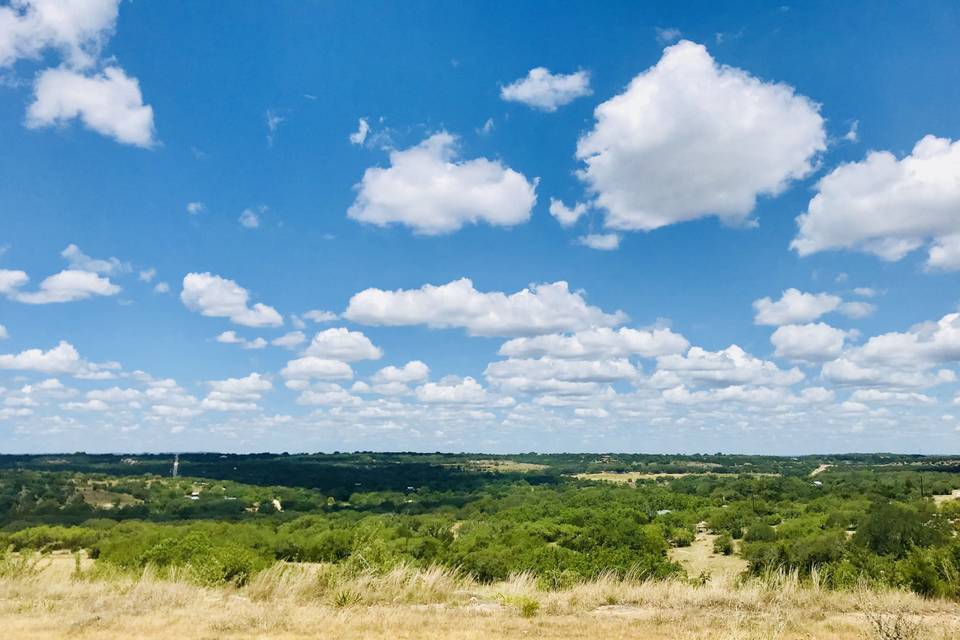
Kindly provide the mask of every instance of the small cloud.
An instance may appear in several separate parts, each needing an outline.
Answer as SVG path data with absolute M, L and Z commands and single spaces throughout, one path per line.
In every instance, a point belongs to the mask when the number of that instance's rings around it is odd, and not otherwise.
M 619 249 L 620 235 L 613 233 L 607 234 L 588 234 L 577 239 L 578 244 L 597 250 L 608 251 Z
M 332 322 L 338 318 L 338 314 L 325 310 L 311 310 L 301 314 L 302 317 L 310 320 L 316 323 L 321 323 Z
M 853 143 L 857 142 L 859 138 L 858 128 L 859 128 L 859 120 L 854 120 L 851 125 L 847 133 L 843 137 L 844 140 Z
M 155 268 L 149 268 L 139 272 L 139 281 L 148 283 L 151 282 L 157 273 Z
M 186 206 L 186 210 L 188 214 L 193 215 L 198 215 L 206 211 L 206 207 L 204 203 L 199 201 L 189 202 Z
M 370 128 L 368 121 L 364 118 L 359 118 L 358 123 L 358 130 L 355 132 L 350 134 L 349 139 L 350 143 L 354 145 L 363 145 L 367 138 Z
M 266 113 L 266 122 L 268 130 L 267 140 L 269 147 L 273 145 L 275 134 L 279 126 L 285 119 L 272 110 L 268 110 Z
M 477 132 L 482 135 L 488 135 L 493 131 L 495 126 L 494 122 L 492 118 L 488 118 L 484 124 L 481 128 L 477 129 Z
M 674 43 L 682 37 L 682 32 L 676 28 L 664 28 L 656 27 L 656 38 L 659 43 L 663 45 L 666 45 Z
M 162 294 L 169 293 L 170 287 L 167 282 L 158 282 L 155 286 L 153 290 L 155 293 Z
M 268 208 L 262 205 L 255 209 L 253 208 L 248 208 L 243 211 L 238 219 L 241 226 L 247 229 L 257 229 L 260 225 L 260 217 L 267 212 Z

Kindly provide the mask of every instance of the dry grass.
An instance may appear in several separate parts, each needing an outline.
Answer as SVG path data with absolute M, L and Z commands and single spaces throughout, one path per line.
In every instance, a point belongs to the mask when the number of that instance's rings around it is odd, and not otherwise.
M 680 478 L 690 476 L 702 476 L 735 477 L 742 475 L 761 477 L 780 477 L 775 473 L 725 473 L 695 471 L 691 472 L 669 473 L 629 472 L 600 472 L 575 474 L 576 478 L 584 480 L 602 481 L 618 483 L 632 483 L 637 480 L 654 480 L 662 478 Z
M 715 553 L 713 548 L 717 535 L 708 533 L 703 529 L 699 530 L 693 543 L 689 546 L 670 549 L 669 555 L 671 559 L 680 563 L 689 576 L 699 576 L 705 573 L 711 575 L 711 581 L 733 586 L 739 576 L 747 569 L 747 562 L 739 555 L 726 555 Z M 739 541 L 734 541 L 735 546 L 739 546 Z
M 468 640 L 508 637 L 538 638 L 555 640 L 589 637 L 693 640 L 812 639 L 860 640 L 877 638 L 876 621 L 900 621 L 926 640 L 943 640 L 960 637 L 960 608 L 954 603 L 927 600 L 899 591 L 826 592 L 814 586 L 802 586 L 796 575 L 779 575 L 742 584 L 715 581 L 699 588 L 680 581 L 648 582 L 605 577 L 561 591 L 541 592 L 531 575 L 519 575 L 504 583 L 483 586 L 450 570 L 399 568 L 384 575 L 347 575 L 328 565 L 278 564 L 243 587 L 202 588 L 181 578 L 159 579 L 151 570 L 134 576 L 72 577 L 72 558 L 56 558 L 42 572 L 0 579 L 0 623 L 4 637 L 27 640 L 53 638 L 109 639 L 118 638 L 355 638 L 388 639 L 452 638 Z
M 468 460 L 463 466 L 473 469 L 486 472 L 498 472 L 502 473 L 517 472 L 525 473 L 541 471 L 549 468 L 548 465 L 520 462 L 512 460 L 486 459 Z

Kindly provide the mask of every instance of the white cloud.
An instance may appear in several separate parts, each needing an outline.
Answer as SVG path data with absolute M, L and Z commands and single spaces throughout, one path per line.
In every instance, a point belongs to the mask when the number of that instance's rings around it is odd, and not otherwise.
M 11 297 L 20 302 L 31 304 L 63 303 L 82 300 L 95 295 L 106 296 L 111 296 L 120 292 L 122 288 L 111 283 L 109 279 L 92 272 L 75 270 L 62 271 L 45 279 L 41 282 L 38 290 L 33 292 L 16 292 Z
M 534 359 L 511 358 L 506 360 L 490 363 L 484 373 L 490 381 L 506 387 L 530 389 L 530 385 L 516 383 L 519 381 L 547 381 L 605 383 L 637 379 L 639 372 L 634 365 L 624 358 L 616 359 L 577 360 L 542 357 Z
M 166 282 L 158 282 L 155 286 L 153 290 L 155 293 L 162 294 L 170 292 L 170 285 Z
M 364 118 L 360 118 L 358 121 L 358 130 L 355 132 L 350 134 L 349 139 L 350 143 L 356 145 L 363 145 L 366 139 L 370 129 L 368 121 Z
M 361 360 L 374 360 L 382 358 L 382 351 L 377 347 L 361 332 L 353 331 L 341 327 L 328 329 L 316 334 L 304 353 L 308 356 L 350 362 Z
M 0 340 L 9 338 L 9 334 L 7 329 L 4 325 L 0 324 Z
M 251 208 L 244 209 L 238 219 L 241 226 L 247 229 L 254 229 L 259 228 L 261 222 L 259 217 L 267 212 L 268 208 L 261 205 L 255 209 Z
M 197 201 L 187 203 L 186 210 L 189 215 L 198 215 L 206 210 L 206 206 L 203 202 Z
M 15 270 L 0 269 L 0 294 L 9 295 L 14 293 L 21 287 L 28 282 L 29 278 L 25 271 Z
M 530 70 L 527 76 L 501 88 L 501 98 L 506 101 L 519 102 L 544 111 L 552 112 L 580 97 L 591 94 L 589 73 L 583 70 L 570 74 L 553 74 L 546 68 L 538 67 Z
M 319 324 L 322 323 L 331 322 L 336 320 L 340 317 L 335 313 L 324 310 L 310 310 L 300 315 L 303 317 Z
M 905 370 L 882 366 L 874 367 L 861 365 L 845 357 L 824 363 L 820 373 L 823 379 L 838 385 L 894 387 L 894 388 L 929 387 L 956 381 L 956 374 L 948 368 L 930 372 Z
M 335 360 L 319 358 L 312 355 L 289 361 L 281 372 L 284 377 L 295 379 L 308 379 L 312 378 L 324 380 L 348 379 L 353 377 L 353 371 L 347 363 Z
M 580 292 L 570 292 L 567 282 L 533 285 L 514 294 L 476 291 L 470 279 L 463 278 L 440 286 L 425 285 L 419 289 L 389 291 L 372 288 L 359 292 L 352 297 L 343 317 L 362 324 L 396 326 L 423 324 L 433 328 L 463 327 L 472 335 L 495 336 L 522 336 L 618 325 L 627 319 L 621 310 L 610 314 L 587 304 Z
M 486 403 L 490 398 L 488 392 L 473 377 L 467 377 L 462 380 L 454 380 L 438 383 L 429 382 L 416 388 L 416 396 L 419 402 L 445 404 L 479 404 Z
M 576 203 L 573 208 L 569 208 L 561 201 L 554 198 L 550 198 L 549 213 L 564 227 L 569 227 L 574 225 L 582 216 L 586 214 L 588 207 L 585 203 Z
M 827 313 L 834 311 L 841 305 L 842 299 L 838 296 L 825 293 L 814 294 L 800 291 L 794 288 L 784 290 L 779 300 L 773 301 L 769 296 L 754 301 L 753 306 L 756 312 L 754 323 L 760 325 L 778 325 L 804 323 L 812 321 Z
M 690 345 L 683 336 L 668 329 L 641 330 L 623 327 L 617 330 L 602 328 L 581 331 L 571 335 L 561 335 L 555 334 L 517 338 L 508 341 L 502 345 L 498 354 L 514 358 L 549 356 L 555 358 L 592 359 L 620 358 L 635 356 L 648 358 L 685 352 Z
M 219 411 L 254 411 L 259 409 L 257 402 L 261 399 L 262 394 L 272 389 L 272 383 L 257 373 L 252 373 L 243 378 L 229 378 L 225 380 L 207 382 L 211 390 L 201 403 L 201 408 Z
M 671 387 L 681 385 L 725 386 L 740 385 L 788 386 L 804 380 L 804 374 L 798 369 L 782 370 L 775 363 L 754 357 L 735 344 L 723 350 L 711 352 L 695 346 L 691 348 L 686 355 L 666 355 L 657 358 L 657 370 L 650 380 L 654 385 L 660 387 Z
M 50 69 L 44 71 L 39 75 L 35 84 L 35 100 L 28 108 L 26 124 L 30 128 L 64 125 L 77 117 L 90 129 L 123 143 L 148 148 L 155 146 L 153 112 L 152 107 L 144 105 L 138 81 L 129 77 L 118 67 L 108 67 L 100 74 L 89 76 L 64 68 Z
M 861 297 L 865 297 L 870 298 L 874 297 L 878 294 L 876 290 L 872 288 L 868 287 L 858 287 L 853 290 L 854 294 Z
M 801 256 L 825 250 L 852 249 L 870 253 L 889 261 L 899 260 L 912 251 L 926 245 L 928 249 L 927 267 L 937 269 L 960 270 L 960 165 L 960 142 L 928 135 L 916 144 L 911 154 L 899 160 L 888 151 L 871 151 L 863 161 L 841 165 L 819 181 L 816 194 L 809 203 L 807 212 L 798 217 L 799 232 L 791 245 Z
M 0 7 L 0 67 L 12 66 L 20 58 L 38 59 L 45 48 L 58 49 L 71 65 L 77 67 L 90 66 L 98 56 L 101 48 L 113 31 L 118 13 L 119 0 L 12 0 L 9 6 Z
M 74 244 L 70 244 L 61 252 L 61 256 L 66 259 L 71 269 L 76 270 L 93 272 L 108 275 L 127 272 L 131 271 L 131 266 L 114 257 L 106 259 L 95 259 L 83 253 L 78 246 Z
M 445 131 L 431 136 L 415 147 L 390 152 L 390 168 L 371 167 L 366 170 L 362 179 L 355 187 L 358 193 L 355 201 L 348 210 L 348 216 L 355 220 L 383 227 L 392 224 L 404 224 L 422 234 L 435 235 L 453 232 L 468 224 L 483 222 L 497 226 L 511 226 L 526 222 L 536 201 L 535 188 L 538 180 L 529 181 L 521 174 L 505 166 L 501 162 L 484 158 L 457 161 L 456 138 Z
M 267 137 L 268 145 L 272 146 L 274 141 L 276 131 L 278 130 L 279 126 L 285 119 L 272 110 L 268 110 L 265 115 L 268 132 Z
M 304 333 L 300 331 L 291 331 L 271 341 L 272 345 L 290 349 L 296 348 L 306 340 L 306 337 Z
M 138 277 L 141 282 L 150 283 L 155 277 L 157 272 L 155 268 L 148 268 L 139 272 Z
M 703 46 L 685 40 L 666 49 L 659 63 L 633 79 L 625 92 L 599 105 L 595 110 L 596 126 L 578 141 L 577 157 L 587 164 L 579 175 L 596 195 L 595 206 L 606 210 L 606 223 L 609 228 L 650 230 L 678 222 L 714 215 L 729 223 L 742 223 L 752 212 L 758 195 L 779 195 L 792 181 L 805 177 L 814 169 L 815 155 L 825 149 L 825 133 L 818 106 L 786 85 L 764 82 L 739 69 L 717 65 Z
M 398 383 L 407 384 L 426 380 L 429 375 L 429 368 L 424 362 L 417 360 L 406 363 L 403 367 L 389 366 L 385 367 L 376 372 L 371 378 L 371 381 L 379 385 L 393 383 Z
M 950 313 L 935 322 L 927 322 L 916 326 L 905 332 L 891 332 L 871 337 L 866 343 L 845 355 L 853 361 L 868 366 L 889 367 L 904 370 L 926 369 L 945 364 L 960 362 L 960 313 Z
M 104 365 L 96 365 L 83 360 L 74 346 L 68 342 L 62 340 L 57 346 L 45 351 L 38 349 L 29 349 L 16 354 L 0 354 L 0 369 L 7 369 L 39 372 L 49 374 L 69 374 L 81 377 L 96 378 L 94 374 L 104 369 Z
M 188 273 L 183 280 L 183 289 L 180 295 L 181 300 L 187 308 L 209 317 L 226 317 L 236 324 L 251 327 L 280 326 L 284 323 L 282 316 L 272 307 L 259 303 L 248 306 L 249 292 L 235 282 L 209 273 Z
M 244 349 L 261 349 L 267 346 L 267 341 L 261 337 L 249 340 L 240 336 L 233 330 L 221 332 L 215 339 L 219 343 L 240 345 Z
M 620 236 L 615 233 L 608 233 L 604 234 L 590 234 L 579 237 L 577 243 L 596 250 L 611 251 L 619 248 L 620 240 Z
M 813 362 L 819 362 L 839 357 L 843 351 L 845 341 L 851 333 L 833 327 L 824 323 L 794 325 L 790 324 L 778 327 L 770 339 L 775 349 L 775 355 L 783 358 Z

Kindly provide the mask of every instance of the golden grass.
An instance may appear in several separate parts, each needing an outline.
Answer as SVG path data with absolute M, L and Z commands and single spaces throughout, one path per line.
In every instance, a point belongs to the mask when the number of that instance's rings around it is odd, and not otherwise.
M 72 578 L 72 558 L 55 558 L 40 574 L 0 579 L 0 627 L 3 637 L 27 640 L 54 638 L 106 639 L 335 638 L 407 639 L 450 638 L 469 640 L 511 637 L 556 640 L 579 638 L 629 638 L 690 640 L 813 639 L 863 640 L 872 638 L 870 618 L 899 616 L 920 628 L 918 638 L 940 640 L 960 637 L 960 607 L 955 603 L 923 599 L 905 592 L 866 590 L 830 592 L 802 584 L 796 575 L 778 575 L 737 585 L 727 581 L 696 587 L 681 581 L 649 582 L 605 577 L 561 591 L 539 591 L 532 576 L 523 573 L 503 583 L 483 585 L 447 569 L 398 568 L 386 574 L 347 575 L 333 566 L 309 564 L 279 564 L 257 576 L 245 587 L 203 588 L 177 575 L 162 580 L 149 569 L 139 576 L 101 574 L 97 577 Z
M 637 472 L 599 472 L 574 474 L 576 478 L 584 480 L 602 481 L 618 483 L 632 483 L 637 480 L 655 480 L 661 478 L 680 478 L 690 476 L 736 477 L 742 475 L 746 475 L 758 477 L 779 477 L 778 473 L 720 473 L 714 472 L 692 471 L 693 472 L 663 473 Z

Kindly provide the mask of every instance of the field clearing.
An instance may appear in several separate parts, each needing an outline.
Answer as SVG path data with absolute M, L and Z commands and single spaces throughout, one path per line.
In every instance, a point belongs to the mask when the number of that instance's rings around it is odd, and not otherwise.
M 933 498 L 934 502 L 939 505 L 946 502 L 958 499 L 960 499 L 960 489 L 956 489 L 958 490 L 953 490 L 950 494 L 934 495 Z
M 601 579 L 558 592 L 539 591 L 529 575 L 485 586 L 442 570 L 399 569 L 384 575 L 360 575 L 331 584 L 319 579 L 323 569 L 317 565 L 280 565 L 255 578 L 247 587 L 202 588 L 180 579 L 160 579 L 148 571 L 139 577 L 117 576 L 103 580 L 71 579 L 72 557 L 63 555 L 37 575 L 0 579 L 0 621 L 6 637 L 28 640 L 65 637 L 85 639 L 254 638 L 273 640 L 292 638 L 347 638 L 396 639 L 447 638 L 474 640 L 500 637 L 563 640 L 586 637 L 667 640 L 749 640 L 767 638 L 782 640 L 871 640 L 870 618 L 892 620 L 898 616 L 916 629 L 916 639 L 945 640 L 960 635 L 960 607 L 954 603 L 925 599 L 899 591 L 828 592 L 801 586 L 793 575 L 769 582 L 754 581 L 740 587 L 714 582 L 699 588 L 679 581 L 641 582 Z
M 516 472 L 520 472 L 524 473 L 531 472 L 542 471 L 550 467 L 542 464 L 520 462 L 509 460 L 482 459 L 480 460 L 470 460 L 464 464 L 465 467 L 486 472 L 499 472 L 503 473 Z
M 723 555 L 713 551 L 714 542 L 718 536 L 701 530 L 697 534 L 693 543 L 686 547 L 676 547 L 669 550 L 669 557 L 683 566 L 688 575 L 695 577 L 705 573 L 709 574 L 711 578 L 711 583 L 718 583 L 732 587 L 738 576 L 747 569 L 748 564 L 743 558 L 736 554 L 739 550 L 739 541 L 734 541 L 735 549 L 735 555 Z
M 739 473 L 695 472 L 661 473 L 637 472 L 599 472 L 574 474 L 576 478 L 583 480 L 602 481 L 620 483 L 631 483 L 637 480 L 654 480 L 662 478 L 680 478 L 694 476 L 736 477 L 743 475 L 758 477 L 779 477 L 780 474 L 772 473 Z

